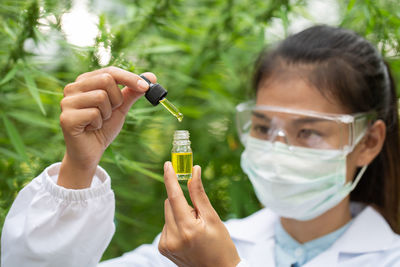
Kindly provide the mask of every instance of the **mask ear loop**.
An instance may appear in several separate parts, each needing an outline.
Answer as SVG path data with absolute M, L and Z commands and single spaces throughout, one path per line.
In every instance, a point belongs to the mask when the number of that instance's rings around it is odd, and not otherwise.
M 369 165 L 364 165 L 360 170 L 356 177 L 352 183 L 350 187 L 350 192 L 353 191 L 356 186 L 365 172 L 368 166 Z
M 353 181 L 350 187 L 350 192 L 353 191 L 356 186 L 365 172 L 368 166 L 369 165 L 364 165 L 360 170 L 357 175 L 355 179 Z M 361 134 L 357 137 L 353 146 L 351 150 L 352 151 L 359 142 L 365 137 L 367 132 L 368 132 L 369 128 L 370 127 L 366 127 Z

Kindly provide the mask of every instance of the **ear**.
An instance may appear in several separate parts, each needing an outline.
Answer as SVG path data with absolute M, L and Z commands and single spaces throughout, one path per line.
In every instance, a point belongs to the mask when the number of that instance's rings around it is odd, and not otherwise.
M 372 126 L 370 126 L 365 136 L 360 143 L 357 150 L 359 150 L 357 159 L 356 160 L 356 165 L 359 167 L 364 166 L 370 164 L 373 160 L 380 152 L 383 146 L 385 140 L 386 134 L 386 126 L 383 120 L 376 120 Z

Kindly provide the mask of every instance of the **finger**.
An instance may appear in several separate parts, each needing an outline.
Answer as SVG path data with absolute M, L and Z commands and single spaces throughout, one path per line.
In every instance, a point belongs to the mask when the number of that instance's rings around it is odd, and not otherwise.
M 88 126 L 89 130 L 100 129 L 102 125 L 103 120 L 102 119 L 100 110 L 97 108 L 87 108 L 85 109 L 79 109 L 81 110 L 74 109 L 63 111 L 60 116 L 60 123 L 64 133 L 67 133 L 73 136 L 82 133 Z
M 142 93 L 146 92 L 149 87 L 148 83 L 141 78 L 137 75 L 131 72 L 115 67 L 111 66 L 106 68 L 101 69 L 86 73 L 82 74 L 83 75 L 78 76 L 77 81 L 96 75 L 104 73 L 107 73 L 111 75 L 117 83 L 128 87 L 134 90 Z M 156 77 L 153 73 L 147 72 L 149 73 L 145 73 L 145 77 L 151 81 L 152 83 L 156 83 Z
M 133 104 L 142 96 L 144 95 L 144 93 L 140 93 L 129 88 L 130 87 L 126 87 L 122 89 L 123 100 L 123 104 L 118 108 L 121 112 L 121 113 L 124 117 L 128 112 Z
M 209 215 L 214 214 L 214 209 L 211 204 L 205 192 L 201 179 L 201 167 L 197 165 L 193 167 L 193 173 L 192 177 L 188 182 L 189 195 L 196 210 L 198 212 L 203 215 L 203 217 L 208 214 Z
M 122 91 L 123 99 L 123 104 L 120 109 L 123 115 L 127 115 L 126 114 L 134 103 L 144 94 L 143 92 L 139 92 L 129 87 L 125 87 Z M 140 74 L 143 75 L 149 80 L 154 84 L 157 80 L 156 76 L 152 73 L 150 72 L 147 72 Z M 143 82 L 147 83 L 147 81 L 145 81 L 141 78 L 139 77 Z
M 112 109 L 110 101 L 107 92 L 103 90 L 96 90 L 74 95 L 68 96 L 63 98 L 61 102 L 61 108 L 63 111 L 69 109 L 80 109 L 96 107 L 100 110 L 103 120 L 107 120 L 112 115 Z
M 164 225 L 161 234 L 158 246 L 158 249 L 161 254 L 165 256 L 167 256 L 168 253 L 166 245 L 167 243 L 167 228 L 165 224 Z
M 170 251 L 169 248 L 170 237 L 166 225 L 164 225 L 159 242 L 158 247 L 158 249 L 161 254 L 169 259 L 175 263 L 178 264 L 175 257 L 174 258 L 173 252 Z
M 175 234 L 171 234 L 170 229 L 165 225 L 164 225 L 160 238 L 158 246 L 158 249 L 160 253 L 172 261 L 178 266 L 184 266 L 180 263 L 184 262 L 175 254 L 180 250 L 177 246 L 178 242 L 180 241 L 176 240 L 177 236 Z
M 164 207 L 165 223 L 166 227 L 168 231 L 171 235 L 175 235 L 179 234 L 178 228 L 173 214 L 171 206 L 168 199 L 166 199 L 164 203 Z
M 191 212 L 192 208 L 188 204 L 181 189 L 179 184 L 174 170 L 173 170 L 171 162 L 167 161 L 164 165 L 164 180 L 170 206 L 176 223 L 178 227 L 185 226 L 190 223 L 193 216 Z
M 69 96 L 79 94 L 83 92 L 89 92 L 87 91 L 97 90 L 101 89 L 106 91 L 110 100 L 110 102 L 113 108 L 119 107 L 123 102 L 123 96 L 113 77 L 107 73 L 100 74 L 88 77 L 67 85 L 64 89 L 64 96 Z
M 124 100 L 123 104 L 120 109 L 123 115 L 124 115 L 128 112 L 131 107 L 144 93 L 130 88 L 131 87 L 125 87 L 122 91 L 123 98 Z M 153 73 L 149 72 L 145 72 L 145 73 L 140 74 L 146 77 L 146 79 L 147 79 L 153 83 L 156 83 L 157 79 L 155 75 Z M 143 82 L 147 83 L 147 81 L 145 81 L 141 78 Z
M 121 107 L 118 109 L 120 110 L 122 115 L 125 116 L 130 109 L 131 107 L 144 93 L 135 91 L 128 87 L 124 87 L 121 92 L 123 96 L 123 103 Z M 149 72 L 145 72 L 145 73 L 140 74 L 143 75 L 151 81 L 152 81 L 156 82 L 156 78 L 154 74 Z
M 141 74 L 139 74 L 145 77 L 147 79 L 152 83 L 155 84 L 157 81 L 157 77 L 151 72 L 145 72 Z
M 173 254 L 169 249 L 169 242 L 171 242 L 170 238 L 171 238 L 166 225 L 164 225 L 163 230 L 162 230 L 158 246 L 158 249 L 161 254 L 173 261 L 174 259 L 175 258 L 171 255 Z

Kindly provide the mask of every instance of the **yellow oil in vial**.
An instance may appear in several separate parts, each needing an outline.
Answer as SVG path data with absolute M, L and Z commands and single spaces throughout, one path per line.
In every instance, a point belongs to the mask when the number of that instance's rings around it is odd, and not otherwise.
M 191 178 L 192 178 L 193 159 L 192 152 L 184 152 L 182 153 L 171 153 L 172 163 L 174 169 L 177 175 L 178 180 L 187 180 Z

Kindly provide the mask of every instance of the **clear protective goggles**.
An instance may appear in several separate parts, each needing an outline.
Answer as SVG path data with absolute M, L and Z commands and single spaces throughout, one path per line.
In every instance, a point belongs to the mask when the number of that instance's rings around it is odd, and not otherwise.
M 375 113 L 371 112 L 351 114 L 337 114 L 321 113 L 312 111 L 287 108 L 277 106 L 257 105 L 252 101 L 239 104 L 236 109 L 238 133 L 243 144 L 246 144 L 246 138 L 249 136 L 259 139 L 273 142 L 280 141 L 287 144 L 289 148 L 294 147 L 300 147 L 316 149 L 328 149 L 341 150 L 345 152 L 352 151 L 354 147 L 364 135 L 370 123 L 375 117 Z

